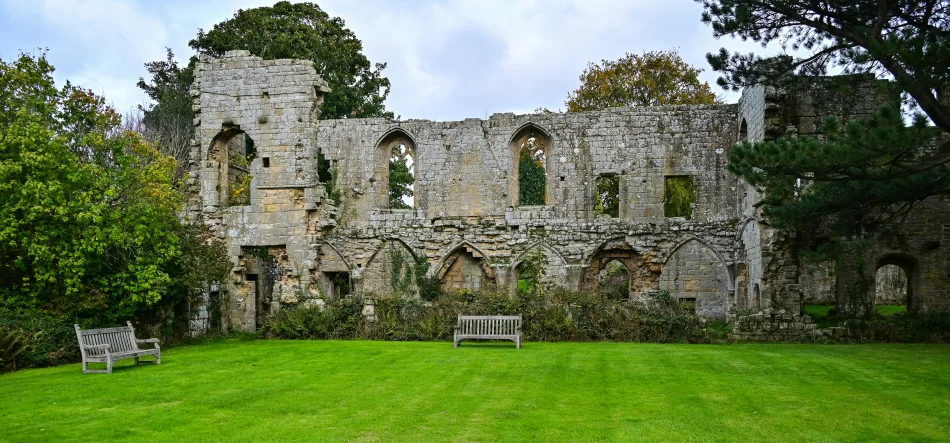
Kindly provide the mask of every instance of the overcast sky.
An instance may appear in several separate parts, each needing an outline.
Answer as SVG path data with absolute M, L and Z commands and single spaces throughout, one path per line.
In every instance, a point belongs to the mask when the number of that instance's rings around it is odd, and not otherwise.
M 685 60 L 705 70 L 701 78 L 714 85 L 716 75 L 710 71 L 703 55 L 723 46 L 744 51 L 756 50 L 755 43 L 713 39 L 711 29 L 700 23 L 701 6 L 690 0 L 591 0 L 497 1 L 453 0 L 429 1 L 362 0 L 324 0 L 317 3 L 332 16 L 340 16 L 364 43 L 364 52 L 371 61 L 389 63 L 384 73 L 393 84 L 386 108 L 403 117 L 454 121 L 471 117 L 484 118 L 495 112 L 527 113 L 539 107 L 563 109 L 566 95 L 579 85 L 578 77 L 589 62 L 619 58 L 625 53 L 678 48 Z M 105 95 L 119 111 L 125 111 L 148 99 L 134 86 L 138 78 L 146 75 L 143 63 L 164 58 L 165 47 L 170 47 L 183 62 L 193 53 L 186 44 L 201 27 L 207 29 L 232 16 L 237 9 L 271 5 L 274 1 L 224 0 L 0 0 L 0 59 L 11 61 L 21 51 L 36 52 L 37 48 L 48 48 L 47 56 L 56 68 L 56 82 L 69 81 Z M 738 98 L 713 86 L 730 103 Z

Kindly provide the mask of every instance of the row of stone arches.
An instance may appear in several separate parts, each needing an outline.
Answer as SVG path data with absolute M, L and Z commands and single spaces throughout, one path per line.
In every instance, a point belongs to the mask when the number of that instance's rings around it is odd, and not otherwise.
M 503 263 L 497 263 L 478 247 L 466 242 L 451 247 L 432 267 L 428 274 L 438 278 L 444 290 L 478 290 L 490 284 L 505 284 L 513 293 L 525 283 L 524 267 L 530 254 L 537 250 L 541 255 L 545 271 L 542 278 L 551 285 L 597 292 L 623 298 L 638 298 L 653 290 L 664 289 L 684 301 L 693 303 L 698 313 L 710 317 L 724 317 L 732 303 L 732 282 L 729 270 L 719 254 L 699 239 L 687 239 L 676 246 L 659 262 L 652 254 L 638 251 L 621 237 L 604 241 L 580 263 L 571 264 L 554 248 L 542 242 L 535 243 Z M 353 272 L 353 284 L 363 293 L 387 294 L 413 291 L 417 257 L 411 248 L 396 238 L 383 242 L 381 247 L 361 265 L 345 267 Z M 325 272 L 341 272 L 333 263 L 347 263 L 332 245 L 329 253 L 321 253 L 321 269 Z

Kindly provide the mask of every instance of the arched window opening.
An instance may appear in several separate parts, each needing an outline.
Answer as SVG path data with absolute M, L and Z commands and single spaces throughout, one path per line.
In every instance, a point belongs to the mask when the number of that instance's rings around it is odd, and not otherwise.
M 602 270 L 598 273 L 599 289 L 600 293 L 611 299 L 624 300 L 630 298 L 630 273 L 626 266 L 619 260 L 611 260 L 605 264 Z
M 879 267 L 875 274 L 875 292 L 873 301 L 875 309 L 878 313 L 887 315 L 902 312 L 906 312 L 910 303 L 910 297 L 908 273 L 900 266 L 896 264 L 886 264 Z
M 544 132 L 533 126 L 528 126 L 517 133 L 513 140 L 511 145 L 514 156 L 514 170 L 512 176 L 517 177 L 517 189 L 512 189 L 515 198 L 512 206 L 535 206 L 546 205 L 550 203 L 550 193 L 547 179 L 548 155 L 551 148 L 551 141 Z
M 744 141 L 748 141 L 748 128 L 747 121 L 743 118 L 740 124 L 739 133 L 739 138 L 738 140 L 740 143 Z
M 237 128 L 231 128 L 222 132 L 214 140 L 209 155 L 210 159 L 219 161 L 219 182 L 217 188 L 220 198 L 221 207 L 250 205 L 251 194 L 251 163 L 258 155 L 254 140 L 247 134 Z
M 417 207 L 415 181 L 418 174 L 416 152 L 416 146 L 410 137 L 404 132 L 400 130 L 395 130 L 381 140 L 378 147 L 377 177 L 376 206 L 382 209 L 413 209 Z
M 492 283 L 494 278 L 494 272 L 479 252 L 469 247 L 465 246 L 457 249 L 448 255 L 444 261 L 440 275 L 443 290 L 449 291 L 468 290 L 478 290 Z
M 415 209 L 414 189 L 415 179 L 415 164 L 412 150 L 407 147 L 403 142 L 392 148 L 389 164 L 389 207 L 392 209 Z

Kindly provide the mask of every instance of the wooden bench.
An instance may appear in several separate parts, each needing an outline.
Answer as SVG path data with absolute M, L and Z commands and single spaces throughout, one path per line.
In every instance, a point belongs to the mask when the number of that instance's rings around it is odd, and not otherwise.
M 457 324 L 455 328 L 453 341 L 454 347 L 458 347 L 463 339 L 490 339 L 511 340 L 516 343 L 516 348 L 520 348 L 521 338 L 521 329 L 522 319 L 521 315 L 513 316 L 465 316 L 459 315 Z
M 81 330 L 78 324 L 75 327 L 82 357 L 82 367 L 83 373 L 112 373 L 113 363 L 121 359 L 134 358 L 137 366 L 140 362 L 140 357 L 151 355 L 156 357 L 155 364 L 161 364 L 159 339 L 155 338 L 140 340 L 136 339 L 131 322 L 127 322 L 128 326 L 108 328 Z M 89 370 L 87 364 L 91 362 L 99 362 L 106 363 L 106 370 Z M 155 348 L 140 349 L 138 345 L 142 343 L 152 343 Z

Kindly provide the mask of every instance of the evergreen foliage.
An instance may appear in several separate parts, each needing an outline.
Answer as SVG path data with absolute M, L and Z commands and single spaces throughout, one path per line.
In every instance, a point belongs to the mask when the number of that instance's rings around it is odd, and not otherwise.
M 165 154 L 175 158 L 178 162 L 176 178 L 182 177 L 186 171 L 192 140 L 194 136 L 194 112 L 192 108 L 192 100 L 189 90 L 193 82 L 193 66 L 182 68 L 175 59 L 172 50 L 167 48 L 166 60 L 151 62 L 144 64 L 151 78 L 147 83 L 144 78 L 139 78 L 137 86 L 147 94 L 153 103 L 138 107 L 143 114 L 141 131 L 147 140 L 154 144 Z
M 538 205 L 545 205 L 546 183 L 546 177 L 544 151 L 542 146 L 537 146 L 534 138 L 527 142 L 525 147 L 519 151 L 519 205 L 523 206 Z
M 815 2 L 806 0 L 783 0 L 764 2 L 749 0 L 698 0 L 704 5 L 703 22 L 712 26 L 715 37 L 730 36 L 765 44 L 775 42 L 808 54 L 803 57 L 764 57 L 754 54 L 732 54 L 724 49 L 706 56 L 713 69 L 723 74 L 717 82 L 725 88 L 734 90 L 763 81 L 792 89 L 835 67 L 847 74 L 861 74 L 894 80 L 879 93 L 902 93 L 904 102 L 918 112 L 908 125 L 895 107 L 883 108 L 868 119 L 844 123 L 830 119 L 822 125 L 823 138 L 787 137 L 756 143 L 742 143 L 729 151 L 729 168 L 758 188 L 765 196 L 765 212 L 784 228 L 812 228 L 826 220 L 832 240 L 883 232 L 901 221 L 921 200 L 950 192 L 950 65 L 950 2 L 939 0 L 880 1 L 860 0 Z M 928 128 L 928 120 L 937 128 Z

